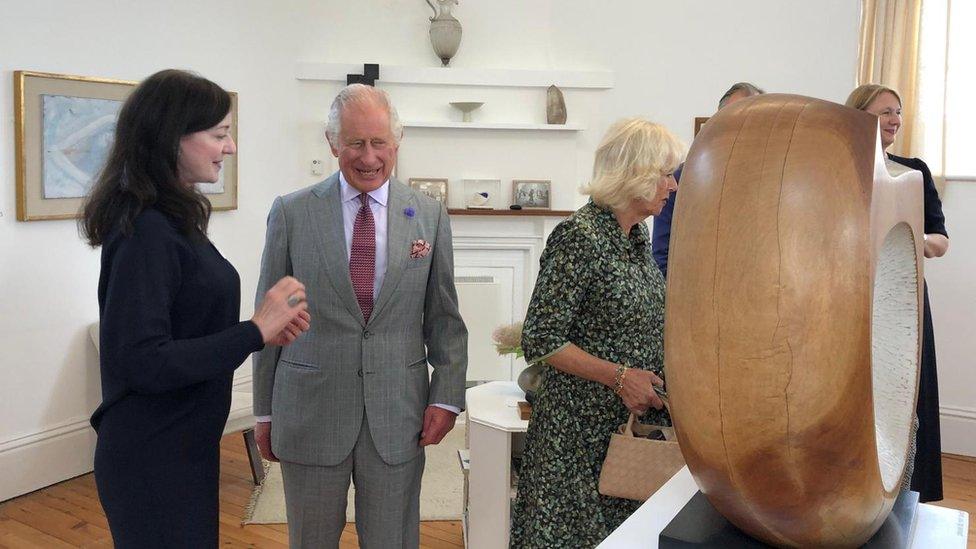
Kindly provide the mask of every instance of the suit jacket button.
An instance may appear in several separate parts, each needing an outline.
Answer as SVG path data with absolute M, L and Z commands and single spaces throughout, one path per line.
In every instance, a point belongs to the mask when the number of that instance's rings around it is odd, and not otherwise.
M 357 372 L 357 374 L 359 377 L 363 377 L 363 370 L 361 369 L 360 368 Z
M 371 335 L 372 334 L 368 331 L 364 331 L 363 334 L 364 339 L 368 339 Z

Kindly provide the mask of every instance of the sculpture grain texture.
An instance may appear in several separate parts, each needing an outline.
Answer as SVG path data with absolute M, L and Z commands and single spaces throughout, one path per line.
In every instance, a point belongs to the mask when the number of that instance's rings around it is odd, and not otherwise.
M 890 175 L 879 145 L 876 117 L 828 102 L 794 95 L 770 94 L 743 100 L 723 110 L 706 124 L 693 143 L 682 176 L 671 235 L 666 320 L 666 379 L 682 453 L 703 493 L 720 512 L 748 534 L 778 546 L 857 546 L 868 539 L 886 518 L 899 491 L 917 390 L 921 283 L 922 187 L 918 172 Z M 875 312 L 894 319 L 876 326 Z

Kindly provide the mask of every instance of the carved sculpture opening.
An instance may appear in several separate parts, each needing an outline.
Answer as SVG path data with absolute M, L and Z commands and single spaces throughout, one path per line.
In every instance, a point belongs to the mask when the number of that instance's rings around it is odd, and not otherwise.
M 910 444 L 911 428 L 917 388 L 918 318 L 918 274 L 916 270 L 915 244 L 910 225 L 900 223 L 888 232 L 878 256 L 873 296 L 872 345 L 872 374 L 876 439 L 880 469 L 885 490 L 891 491 L 899 488 L 906 463 L 905 448 Z

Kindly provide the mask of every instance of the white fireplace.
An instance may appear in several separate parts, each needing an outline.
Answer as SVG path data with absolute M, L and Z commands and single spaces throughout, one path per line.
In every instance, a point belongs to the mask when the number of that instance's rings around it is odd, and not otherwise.
M 453 232 L 455 275 L 461 313 L 469 332 L 469 359 L 467 381 L 515 380 L 526 365 L 521 359 L 516 360 L 511 355 L 499 356 L 492 343 L 491 334 L 494 328 L 523 319 L 532 293 L 538 269 L 538 262 L 549 233 L 563 217 L 533 216 L 455 216 L 451 218 Z

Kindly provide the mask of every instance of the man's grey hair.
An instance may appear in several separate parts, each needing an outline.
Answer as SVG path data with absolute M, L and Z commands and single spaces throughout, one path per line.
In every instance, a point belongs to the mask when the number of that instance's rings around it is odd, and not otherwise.
M 748 82 L 737 82 L 731 86 L 719 100 L 718 107 L 720 109 L 724 107 L 729 98 L 738 93 L 745 92 L 746 97 L 764 94 L 764 90 L 753 84 Z
M 390 129 L 396 143 L 400 142 L 402 135 L 402 125 L 397 112 L 387 92 L 367 85 L 357 83 L 346 86 L 338 94 L 331 105 L 326 128 L 326 136 L 330 144 L 338 145 L 338 139 L 341 129 L 341 115 L 346 106 L 353 104 L 375 103 L 384 107 L 389 115 Z

